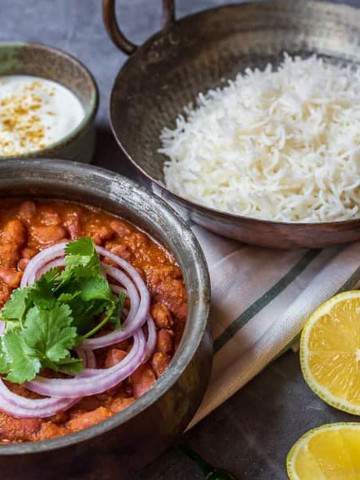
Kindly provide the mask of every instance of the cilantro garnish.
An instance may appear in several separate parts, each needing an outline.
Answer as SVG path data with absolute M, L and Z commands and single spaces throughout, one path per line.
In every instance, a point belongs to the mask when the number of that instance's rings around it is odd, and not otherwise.
M 72 352 L 84 339 L 92 336 L 110 322 L 115 329 L 120 327 L 120 316 L 126 296 L 123 292 L 118 296 L 114 295 L 108 282 L 102 272 L 99 258 L 91 239 L 85 237 L 67 244 L 65 258 L 65 269 L 55 268 L 47 272 L 32 286 L 15 290 L 0 312 L 0 319 L 6 323 L 5 333 L 0 339 L 0 373 L 6 375 L 6 379 L 15 383 L 21 383 L 32 380 L 44 368 L 67 374 L 76 374 L 82 370 L 83 362 Z

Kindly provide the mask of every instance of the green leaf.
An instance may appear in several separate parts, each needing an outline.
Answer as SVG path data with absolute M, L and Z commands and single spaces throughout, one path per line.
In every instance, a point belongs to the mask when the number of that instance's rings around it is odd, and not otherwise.
M 99 275 L 87 278 L 86 278 L 81 281 L 80 287 L 81 293 L 81 297 L 83 301 L 87 302 L 95 300 L 111 300 L 112 296 L 112 292 L 106 279 L 102 275 Z
M 110 321 L 115 328 L 119 328 L 121 324 L 120 319 L 123 306 L 127 295 L 123 292 L 121 292 L 116 300 L 114 295 L 112 301 L 108 303 L 106 307 L 105 314 L 100 322 L 91 330 L 84 334 L 84 338 L 88 338 L 96 334 L 100 330 Z
M 94 244 L 90 237 L 82 237 L 67 244 L 66 249 L 66 254 L 68 259 L 75 256 L 84 256 L 90 257 L 97 253 L 96 252 Z
M 87 331 L 93 327 L 94 321 L 99 318 L 106 308 L 107 302 L 103 300 L 93 300 L 85 303 L 81 297 L 81 293 L 79 290 L 78 294 L 71 298 L 68 296 L 65 297 L 67 303 L 71 310 L 73 318 L 73 325 L 76 327 L 79 334 L 82 334 Z
M 57 301 L 60 303 L 65 303 L 69 305 L 70 304 L 75 300 L 80 297 L 81 292 L 80 291 L 76 291 L 71 293 L 65 292 L 60 294 Z
M 59 267 L 55 267 L 44 273 L 38 281 L 37 279 L 36 285 L 39 289 L 45 292 L 49 292 L 53 291 L 54 287 L 55 286 L 60 282 L 61 278 L 62 271 Z
M 76 328 L 72 326 L 72 318 L 71 311 L 68 305 L 55 303 L 54 307 L 50 310 L 41 309 L 36 306 L 30 309 L 26 316 L 23 333 L 26 344 L 37 352 L 38 356 L 42 359 L 57 362 L 67 357 L 71 348 L 75 346 L 77 338 L 77 333 Z
M 23 288 L 21 289 L 16 289 L 12 294 L 10 298 L 3 307 L 1 311 L 1 320 L 6 321 L 16 321 L 22 323 L 25 312 L 28 307 L 30 298 L 30 288 Z
M 60 361 L 55 363 L 48 361 L 46 362 L 45 366 L 57 372 L 62 373 L 69 375 L 75 375 L 79 373 L 83 370 L 84 366 L 83 362 L 81 359 L 68 356 Z
M 0 373 L 4 374 L 8 372 L 9 370 L 9 366 L 8 361 L 7 361 L 5 352 L 3 350 L 3 343 L 1 340 L 0 347 Z
M 30 287 L 17 289 L 0 312 L 0 319 L 6 322 L 6 333 L 0 340 L 0 374 L 6 374 L 9 381 L 20 382 L 30 380 L 43 368 L 49 368 L 54 371 L 69 374 L 79 373 L 83 367 L 83 362 L 71 353 L 83 338 L 88 338 L 96 333 L 108 323 L 119 329 L 121 314 L 126 296 L 123 292 L 117 298 L 113 293 L 108 282 L 102 273 L 101 264 L 93 240 L 84 237 L 67 245 L 65 259 L 65 269 L 55 268 L 47 272 Z
M 100 271 L 100 263 L 93 241 L 86 236 L 68 244 L 66 248 L 66 254 L 65 261 L 67 269 L 77 269 L 72 271 L 78 275 L 87 275 L 101 272 Z
M 116 329 L 120 328 L 121 324 L 121 315 L 124 307 L 125 301 L 127 297 L 125 292 L 121 291 L 120 290 L 118 297 L 115 307 L 115 308 L 110 318 L 111 323 L 113 324 L 115 329 Z
M 58 268 L 54 268 L 42 275 L 40 279 L 31 287 L 31 299 L 33 304 L 41 308 L 46 309 L 51 309 L 56 301 L 54 293 L 58 285 L 61 280 L 61 270 Z
M 5 355 L 8 368 L 6 379 L 14 383 L 23 383 L 32 380 L 37 374 L 40 371 L 41 365 L 40 361 L 33 349 L 27 345 L 23 338 L 19 333 L 19 329 L 13 329 L 5 334 L 2 338 L 2 350 Z
M 88 332 L 95 332 L 99 330 L 99 325 L 104 326 L 110 319 L 115 306 L 115 298 L 106 279 L 100 274 L 87 278 L 82 278 L 79 282 L 80 297 L 69 303 L 74 316 L 74 321 L 79 333 L 88 336 Z M 94 326 L 94 322 L 101 317 L 102 312 L 106 314 L 98 324 Z

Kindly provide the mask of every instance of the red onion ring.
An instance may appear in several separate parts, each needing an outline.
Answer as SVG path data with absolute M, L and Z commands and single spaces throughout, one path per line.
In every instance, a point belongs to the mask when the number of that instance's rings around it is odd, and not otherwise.
M 60 399 L 58 398 L 30 399 L 16 394 L 7 388 L 4 382 L 0 378 L 0 410 L 2 410 L 9 414 L 19 418 L 45 418 L 54 415 L 60 411 L 64 411 L 70 408 L 80 400 L 80 398 L 64 398 Z
M 4 382 L 0 378 L 0 410 L 2 410 L 9 414 L 19 418 L 46 418 L 54 415 L 60 411 L 63 411 L 67 410 L 77 403 L 82 398 L 64 398 L 60 399 L 51 397 L 40 399 L 32 399 L 24 397 L 13 392 L 9 389 Z M 84 361 L 87 368 L 96 368 L 96 359 L 94 353 L 91 351 L 85 351 L 81 349 L 77 349 L 78 354 Z
M 125 272 L 102 262 L 104 273 L 115 280 L 122 286 L 110 284 L 115 294 L 125 290 L 130 300 L 130 307 L 128 311 L 122 328 L 103 336 L 85 340 L 77 350 L 79 356 L 84 360 L 86 367 L 79 375 L 68 379 L 53 379 L 38 377 L 24 386 L 30 390 L 47 397 L 43 399 L 29 399 L 13 394 L 0 379 L 0 408 L 15 416 L 26 418 L 37 417 L 45 418 L 53 415 L 59 411 L 68 409 L 83 397 L 100 393 L 112 388 L 129 376 L 145 361 L 149 358 L 155 347 L 156 341 L 156 327 L 149 314 L 150 300 L 150 295 L 142 278 L 135 268 L 123 259 L 101 247 L 96 246 L 96 250 L 99 255 L 108 258 Z M 62 242 L 40 252 L 30 260 L 24 272 L 20 287 L 32 284 L 46 272 L 52 268 L 65 266 L 64 258 L 66 243 Z M 105 369 L 97 369 L 95 356 L 92 350 L 105 347 L 117 343 L 132 336 L 134 340 L 132 348 L 124 359 L 112 367 Z M 146 341 L 142 328 L 147 321 L 147 337 Z M 0 335 L 4 327 L 0 321 Z
M 144 361 L 146 361 L 149 359 L 155 348 L 157 339 L 156 332 L 156 327 L 154 322 L 151 316 L 149 315 L 148 314 L 147 326 L 148 330 L 148 334 L 147 341 L 145 349 L 145 357 Z
M 82 348 L 77 348 L 76 351 L 78 355 L 83 361 L 87 368 L 96 368 L 97 363 L 95 355 L 92 350 L 86 350 Z
M 46 418 L 56 414 L 57 412 L 66 410 L 70 408 L 80 400 L 80 398 L 57 399 L 52 397 L 41 399 L 32 399 L 24 397 L 13 392 L 8 388 L 4 382 L 0 379 L 0 409 L 18 418 Z M 93 352 L 88 351 L 84 360 L 85 365 L 91 368 L 96 366 L 96 360 Z
M 27 382 L 25 386 L 30 390 L 42 395 L 60 398 L 78 397 L 89 396 L 101 393 L 116 386 L 123 380 L 129 376 L 142 364 L 144 359 L 145 339 L 143 332 L 140 330 L 134 334 L 134 343 L 132 348 L 126 357 L 114 366 L 106 369 L 85 369 L 82 373 L 75 377 L 70 379 L 55 379 L 39 377 L 31 382 Z
M 68 242 L 63 242 L 47 248 L 41 251 L 33 257 L 31 258 L 24 271 L 22 279 L 21 278 L 20 288 L 33 284 L 35 282 L 36 276 L 37 271 L 43 266 L 56 258 L 65 254 L 65 248 Z
M 114 293 L 119 294 L 121 292 L 125 293 L 125 294 L 127 293 L 126 289 L 119 286 L 115 284 L 111 283 L 110 282 L 110 287 L 111 287 Z

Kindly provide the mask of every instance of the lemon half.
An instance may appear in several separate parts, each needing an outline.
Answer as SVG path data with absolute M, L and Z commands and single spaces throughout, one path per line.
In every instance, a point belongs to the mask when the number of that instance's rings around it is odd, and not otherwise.
M 294 444 L 287 457 L 287 470 L 290 480 L 360 480 L 360 423 L 334 423 L 311 430 L 304 435 Z
M 302 332 L 300 346 L 300 358 L 302 371 L 306 382 L 315 393 L 328 404 L 340 410 L 360 416 L 360 291 L 349 291 L 338 294 L 319 307 L 309 318 Z

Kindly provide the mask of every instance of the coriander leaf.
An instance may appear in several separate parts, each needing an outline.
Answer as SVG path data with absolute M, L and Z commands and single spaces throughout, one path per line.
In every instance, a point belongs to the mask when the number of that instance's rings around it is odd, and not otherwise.
M 84 334 L 89 331 L 94 327 L 94 323 L 101 315 L 103 313 L 107 314 L 109 308 L 114 302 L 115 298 L 106 279 L 100 274 L 89 277 L 78 278 L 77 287 L 79 291 L 79 295 L 68 303 L 73 313 L 74 323 L 80 334 Z M 108 322 L 109 317 L 108 316 L 106 322 L 101 321 L 101 326 Z
M 72 324 L 73 320 L 69 306 L 64 304 L 55 303 L 54 307 L 50 310 L 41 309 L 37 306 L 30 309 L 27 313 L 24 325 L 23 336 L 27 345 L 36 351 L 40 359 L 54 362 L 58 362 L 69 355 L 69 349 L 73 348 L 76 344 L 77 338 L 77 333 L 76 329 Z
M 0 373 L 3 374 L 7 373 L 9 371 L 9 367 L 5 352 L 3 350 L 3 344 L 1 340 L 0 347 Z
M 21 335 L 21 329 L 13 329 L 6 333 L 2 338 L 2 350 L 5 355 L 8 369 L 6 379 L 14 383 L 23 383 L 32 380 L 39 373 L 41 366 L 40 360 L 37 357 L 36 353 L 32 348 L 28 346 Z
M 77 374 L 84 366 L 80 359 L 72 357 L 71 351 L 77 346 L 82 339 L 92 336 L 109 323 L 117 329 L 120 325 L 121 314 L 126 296 L 121 293 L 118 298 L 114 295 L 108 282 L 103 275 L 100 261 L 94 244 L 90 238 L 82 238 L 67 245 L 65 255 L 65 269 L 55 268 L 47 272 L 31 286 L 17 289 L 0 312 L 0 319 L 6 321 L 6 333 L 0 340 L 0 374 L 8 374 L 9 381 L 20 382 L 33 379 L 41 368 L 49 368 L 55 371 L 70 374 Z
M 66 254 L 68 257 L 72 256 L 92 256 L 96 253 L 93 241 L 88 237 L 82 237 L 78 239 L 67 244 L 66 249 Z
M 126 298 L 127 297 L 125 292 L 121 291 L 120 290 L 116 304 L 116 308 L 115 308 L 113 313 L 110 318 L 111 323 L 113 324 L 116 329 L 121 327 L 121 316 L 124 306 Z
M 98 275 L 92 277 L 83 279 L 80 283 L 81 297 L 82 301 L 89 302 L 95 300 L 107 300 L 111 301 L 112 297 L 112 292 L 106 279 L 102 275 Z
M 67 245 L 66 249 L 65 264 L 66 262 L 65 277 L 67 273 L 73 269 L 72 273 L 79 276 L 95 274 L 100 272 L 100 263 L 93 241 L 87 237 L 83 237 L 78 240 L 72 242 Z
M 52 291 L 54 287 L 57 283 L 59 283 L 62 271 L 59 267 L 54 267 L 49 270 L 42 275 L 38 281 L 37 279 L 36 285 L 40 287 L 41 290 L 46 291 Z
M 70 293 L 68 292 L 61 293 L 58 297 L 57 301 L 60 303 L 64 303 L 69 305 L 80 296 L 81 292 L 79 291 L 75 291 Z
M 22 323 L 25 312 L 28 307 L 30 299 L 30 288 L 24 288 L 20 289 L 16 289 L 12 294 L 9 300 L 5 304 L 1 311 L 1 315 L 0 316 L 1 320 L 6 321 L 18 322 Z
M 73 324 L 77 329 L 78 333 L 81 334 L 92 328 L 94 320 L 97 317 L 101 316 L 101 313 L 104 312 L 107 302 L 103 300 L 93 300 L 86 303 L 81 297 L 81 292 L 79 289 L 74 295 L 68 294 L 63 294 L 59 297 L 59 301 L 66 304 L 70 307 L 72 314 L 73 320 Z
M 125 301 L 126 296 L 123 292 L 118 299 L 113 298 L 113 300 L 109 302 L 105 308 L 105 313 L 101 321 L 92 329 L 82 336 L 84 338 L 88 338 L 96 334 L 100 330 L 110 321 L 114 326 L 115 324 L 115 328 L 119 328 L 121 323 L 120 321 L 120 317 L 123 306 L 123 302 Z
M 107 311 L 99 323 L 92 329 L 85 334 L 83 336 L 84 340 L 86 338 L 88 338 L 94 335 L 106 325 L 109 321 L 112 315 L 113 311 L 110 307 Z
M 56 289 L 58 284 L 61 280 L 61 270 L 58 268 L 53 268 L 47 272 L 38 280 L 35 283 L 31 288 L 31 300 L 33 304 L 41 308 L 46 309 L 51 309 L 56 301 L 56 297 L 54 296 L 54 292 Z
M 81 359 L 68 356 L 56 363 L 47 361 L 45 366 L 57 372 L 63 373 L 69 375 L 75 375 L 79 373 L 83 370 L 84 366 L 83 362 Z

